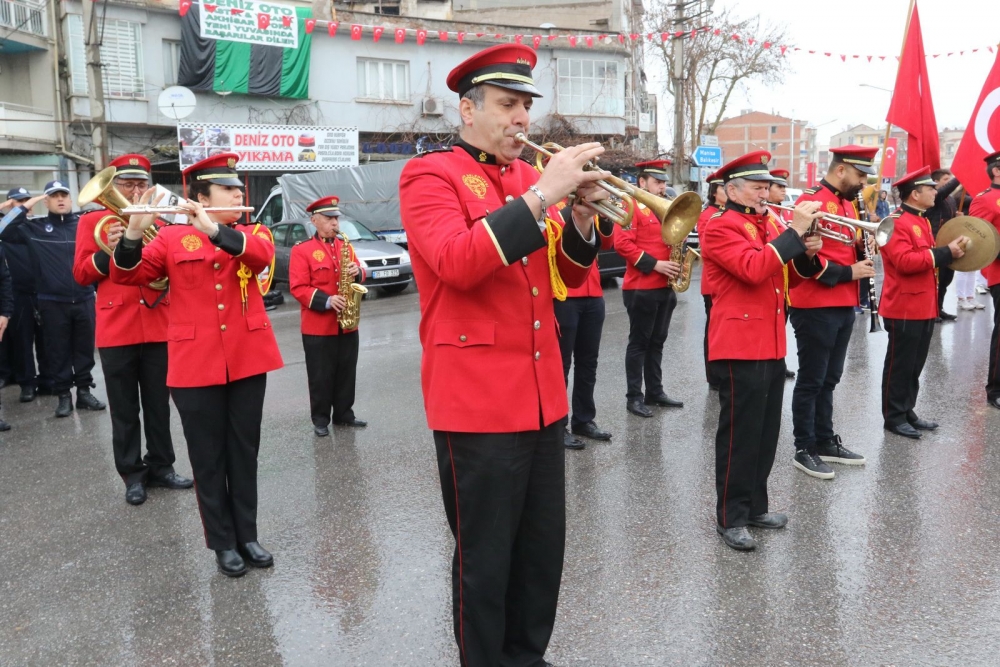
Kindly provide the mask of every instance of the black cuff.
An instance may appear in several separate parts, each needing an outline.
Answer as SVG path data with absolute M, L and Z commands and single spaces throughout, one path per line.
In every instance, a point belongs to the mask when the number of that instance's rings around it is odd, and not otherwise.
M 606 238 L 613 234 L 615 223 L 603 216 L 598 216 L 597 220 L 598 220 L 596 227 L 599 235 Z
M 331 296 L 319 290 L 316 290 L 309 305 L 310 309 L 318 311 L 327 311 L 326 304 L 330 297 Z
M 486 216 L 484 222 L 498 247 L 502 259 L 506 265 L 518 260 L 545 246 L 546 242 L 528 205 L 523 198 L 519 197 Z
M 569 221 L 563 229 L 562 238 L 562 252 L 570 259 L 576 263 L 587 267 L 596 259 L 600 246 L 600 237 L 594 232 L 594 243 L 589 242 L 582 237 L 573 219 L 570 211 Z M 563 210 L 571 210 L 571 206 Z
M 655 268 L 657 260 L 652 256 L 647 253 L 643 252 L 639 260 L 636 262 L 635 267 L 644 274 L 650 274 Z
M 243 234 L 225 225 L 219 224 L 219 229 L 218 233 L 215 237 L 209 239 L 213 244 L 229 254 L 236 256 L 240 255 L 244 252 L 246 239 Z
M 816 257 L 810 257 L 804 254 L 797 257 L 793 260 L 795 271 L 801 276 L 805 278 L 810 278 L 816 275 L 822 270 L 822 266 Z
M 944 246 L 942 247 L 937 247 L 932 249 L 932 254 L 934 258 L 935 268 L 947 268 L 954 260 L 949 247 Z
M 132 269 L 140 263 L 142 255 L 142 239 L 131 240 L 123 236 L 114 251 L 114 259 L 117 266 L 123 269 Z
M 828 262 L 826 269 L 818 279 L 819 282 L 829 287 L 833 287 L 839 284 L 853 280 L 853 271 L 850 266 L 845 266 L 832 262 Z
M 789 228 L 769 243 L 777 253 L 783 264 L 785 264 L 797 257 L 805 253 L 806 247 L 804 242 L 797 232 L 793 229 Z
M 110 269 L 111 256 L 102 251 L 96 251 L 93 256 L 93 262 L 98 271 L 105 276 L 109 275 Z

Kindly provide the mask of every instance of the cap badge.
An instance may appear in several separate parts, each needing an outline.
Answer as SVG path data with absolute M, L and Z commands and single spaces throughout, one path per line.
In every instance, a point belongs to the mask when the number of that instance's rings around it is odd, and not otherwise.
M 129 161 L 129 165 L 132 166 L 138 166 L 140 161 L 136 158 L 130 158 Z
M 516 61 L 517 64 L 522 65 L 526 65 L 530 66 L 530 62 L 527 59 L 523 58 L 518 58 Z
M 756 240 L 757 236 L 757 229 L 755 225 L 747 221 L 744 225 L 745 228 L 750 235 L 753 240 Z
M 198 236 L 191 234 L 184 236 L 181 240 L 181 245 L 189 252 L 194 252 L 202 247 L 202 241 Z
M 229 158 L 227 162 L 228 167 L 232 169 L 233 168 L 235 168 L 236 162 L 235 158 Z
M 827 202 L 827 211 L 832 214 L 836 214 L 836 213 L 838 209 L 838 205 L 834 202 Z
M 312 255 L 315 260 L 318 261 L 323 261 L 326 257 L 325 253 L 321 250 L 316 250 Z
M 487 162 L 488 158 L 487 154 L 483 151 L 481 151 L 478 157 L 479 161 L 484 163 Z
M 488 188 L 487 182 L 482 176 L 471 174 L 462 175 L 462 181 L 469 189 L 474 194 L 480 199 L 484 199 Z
M 763 154 L 760 158 L 761 164 L 765 165 L 767 164 L 769 160 L 768 156 L 764 155 Z

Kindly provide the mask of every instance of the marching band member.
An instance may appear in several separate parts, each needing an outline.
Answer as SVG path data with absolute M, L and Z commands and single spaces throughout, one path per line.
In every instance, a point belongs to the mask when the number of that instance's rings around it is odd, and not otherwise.
M 767 194 L 767 201 L 772 204 L 783 204 L 785 199 L 789 176 L 790 172 L 785 169 L 774 169 L 769 172 L 772 178 Z M 779 219 L 787 225 L 792 219 L 794 214 L 790 211 L 782 210 L 772 210 L 772 214 L 776 214 Z
M 706 269 L 712 273 L 712 314 L 709 332 L 709 354 L 712 374 L 720 379 L 720 413 L 716 444 L 717 531 L 728 546 L 738 550 L 753 550 L 757 545 L 746 526 L 779 529 L 787 524 L 787 515 L 769 512 L 767 481 L 774 459 L 780 427 L 785 365 L 785 264 L 796 259 L 796 270 L 787 272 L 793 283 L 799 274 L 811 275 L 819 270 L 812 257 L 823 244 L 819 235 L 803 238 L 817 214 L 818 203 L 800 204 L 789 229 L 766 212 L 764 201 L 771 178 L 767 169 L 770 153 L 756 150 L 729 163 L 716 172 L 723 177 L 728 199 L 724 210 L 713 216 L 702 238 Z
M 989 363 L 986 388 L 988 405 L 1000 409 L 1000 257 L 984 270 L 992 297 L 994 306 L 994 324 L 991 337 Z M 986 220 L 1000 231 L 1000 150 L 985 156 L 987 173 L 991 183 L 989 187 L 974 198 L 969 208 L 969 215 Z
M 111 257 L 98 246 L 94 238 L 95 227 L 111 211 L 103 208 L 83 214 L 78 225 L 73 275 L 79 285 L 97 285 L 96 343 L 106 381 L 112 428 L 112 446 L 116 468 L 126 487 L 125 500 L 132 505 L 139 505 L 146 501 L 146 486 L 159 486 L 172 489 L 187 489 L 193 487 L 193 480 L 181 476 L 174 471 L 175 456 L 170 431 L 169 391 L 167 387 L 167 330 L 169 319 L 169 299 L 166 291 L 155 291 L 149 287 L 118 284 L 109 279 Z M 133 204 L 151 187 L 151 166 L 149 160 L 139 154 L 126 154 L 110 162 L 116 169 L 113 187 Z M 142 456 L 142 432 L 146 435 L 146 457 Z
M 935 204 L 936 188 L 928 166 L 901 177 L 895 184 L 902 202 L 900 210 L 893 214 L 895 229 L 889 241 L 881 250 L 884 267 L 884 277 L 879 309 L 889 338 L 882 379 L 882 409 L 885 429 L 908 438 L 919 439 L 920 431 L 937 429 L 937 423 L 919 418 L 914 410 L 919 388 L 919 380 L 928 352 L 938 310 L 936 268 L 946 266 L 964 254 L 963 248 L 969 237 L 960 236 L 947 246 L 937 247 L 925 212 Z
M 257 459 L 267 372 L 282 367 L 282 360 L 255 277 L 272 263 L 275 247 L 267 227 L 236 224 L 242 214 L 234 211 L 206 213 L 203 207 L 237 207 L 243 204 L 242 184 L 236 173 L 237 154 L 223 153 L 198 162 L 184 170 L 191 198 L 186 205 L 191 225 L 166 225 L 145 248 L 142 244 L 142 232 L 154 223 L 154 215 L 131 215 L 125 235 L 115 249 L 111 270 L 112 281 L 139 286 L 163 276 L 169 277 L 172 315 L 168 326 L 168 361 L 167 382 L 182 421 L 196 484 L 196 491 L 208 548 L 215 551 L 220 572 L 233 578 L 245 574 L 247 566 L 270 567 L 274 559 L 257 541 Z M 109 230 L 109 241 L 122 237 L 120 228 Z M 146 203 L 152 191 L 148 191 L 140 201 Z
M 328 437 L 331 414 L 334 424 L 362 427 L 367 423 L 357 418 L 353 411 L 359 343 L 358 329 L 343 330 L 338 317 L 347 305 L 347 299 L 340 293 L 341 259 L 345 243 L 339 236 L 339 198 L 334 195 L 313 201 L 306 209 L 317 232 L 311 239 L 296 244 L 291 251 L 289 270 L 289 289 L 301 306 L 301 327 L 309 389 L 311 418 L 316 436 Z M 356 282 L 364 281 L 364 271 L 360 266 L 352 246 L 347 244 L 350 260 L 346 267 L 348 275 Z
M 631 413 L 646 418 L 654 416 L 647 404 L 669 407 L 683 407 L 683 402 L 670 398 L 664 391 L 662 381 L 662 352 L 677 299 L 671 283 L 681 272 L 681 263 L 671 261 L 671 248 L 662 241 L 660 222 L 650 209 L 637 202 L 630 228 L 620 230 L 616 237 L 616 251 L 626 259 L 626 271 L 622 286 L 622 297 L 629 317 L 630 327 L 629 338 L 625 356 L 627 410 Z M 635 164 L 639 168 L 638 187 L 662 198 L 666 188 L 666 166 L 671 163 L 667 160 L 652 160 Z M 643 379 L 647 388 L 643 394 Z
M 790 317 L 797 343 L 799 368 L 792 399 L 794 449 L 793 466 L 808 475 L 821 479 L 832 479 L 836 474 L 828 464 L 863 465 L 867 459 L 844 446 L 841 437 L 835 433 L 833 422 L 833 393 L 843 374 L 848 346 L 856 319 L 855 308 L 859 306 L 859 279 L 875 277 L 874 263 L 867 259 L 858 260 L 858 245 L 861 241 L 854 228 L 821 218 L 818 224 L 859 240 L 850 245 L 834 241 L 825 243 L 817 256 L 822 269 L 812 280 L 801 281 L 789 291 Z M 875 174 L 874 159 L 879 147 L 844 146 L 830 149 L 831 160 L 827 173 L 818 186 L 808 189 L 799 197 L 798 202 L 819 201 L 821 212 L 858 220 L 855 202 L 869 175 Z
M 551 157 L 542 175 L 518 158 L 523 148 L 514 135 L 528 132 L 530 107 L 539 93 L 531 80 L 537 54 L 529 47 L 510 44 L 487 48 L 458 65 L 447 77 L 448 87 L 460 95 L 461 136 L 452 148 L 424 153 L 406 165 L 400 179 L 401 212 L 420 294 L 423 392 L 428 425 L 434 432 L 445 512 L 456 542 L 452 571 L 454 632 L 462 665 L 541 664 L 554 626 L 565 544 L 565 463 L 564 430 L 568 409 L 553 301 L 563 287 L 582 285 L 599 248 L 592 211 L 583 204 L 606 199 L 608 194 L 591 183 L 609 174 L 583 167 L 604 150 L 596 142 L 568 148 Z M 551 207 L 575 190 L 578 204 L 556 213 Z M 562 216 L 565 228 L 549 219 Z
M 724 207 L 727 200 L 723 179 L 712 172 L 705 181 L 709 184 L 707 203 L 697 223 L 697 231 L 700 240 L 709 224 L 710 219 Z M 710 371 L 708 344 L 708 336 L 711 310 L 712 306 L 711 287 L 711 273 L 707 265 L 703 261 L 701 276 L 701 292 L 704 300 L 706 319 L 703 343 L 704 358 L 706 378 L 711 390 L 718 391 L 718 379 L 714 378 Z M 699 249 L 704 257 L 704 249 L 702 245 Z

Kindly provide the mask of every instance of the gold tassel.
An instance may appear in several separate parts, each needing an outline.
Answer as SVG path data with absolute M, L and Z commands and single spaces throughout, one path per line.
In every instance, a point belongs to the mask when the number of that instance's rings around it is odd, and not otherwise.
M 562 235 L 562 228 L 560 224 L 547 216 L 545 219 L 548 246 L 547 251 L 551 288 L 553 296 L 556 300 L 563 301 L 567 298 L 568 291 L 558 269 L 557 260 L 558 245 Z

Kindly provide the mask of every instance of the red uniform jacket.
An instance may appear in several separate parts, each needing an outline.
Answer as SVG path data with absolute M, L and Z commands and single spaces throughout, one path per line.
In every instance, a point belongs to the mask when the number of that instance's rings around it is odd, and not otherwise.
M 800 281 L 789 293 L 790 305 L 796 308 L 854 307 L 860 306 L 858 281 L 852 279 L 851 265 L 858 261 L 856 247 L 825 238 L 822 248 L 817 256 L 822 269 L 812 280 Z M 820 185 L 805 191 L 798 199 L 796 203 L 812 201 L 821 202 L 821 212 L 857 219 L 856 209 L 852 201 L 843 198 L 839 192 L 823 180 Z M 819 220 L 818 224 L 838 232 L 854 236 L 852 228 L 825 220 Z
M 585 281 L 580 287 L 569 287 L 567 290 L 567 298 L 588 297 L 599 297 L 603 296 L 603 289 L 601 285 L 601 280 L 598 260 L 593 263 Z M 602 250 L 612 249 L 614 246 L 617 225 L 612 223 L 605 223 L 605 226 L 595 226 L 600 237 Z M 611 233 L 605 235 L 601 231 L 607 231 Z
M 704 246 L 701 240 L 711 218 L 721 210 L 715 204 L 708 204 L 699 217 L 696 227 L 699 238 L 700 247 L 699 250 L 704 259 Z M 702 262 L 701 287 L 701 294 L 711 296 L 712 273 L 715 269 L 710 269 L 708 265 Z
M 101 218 L 111 213 L 106 208 L 85 213 L 78 222 L 73 273 L 75 280 L 82 285 L 96 284 L 96 347 L 103 348 L 167 341 L 167 331 L 169 319 L 169 293 L 160 298 L 162 293 L 147 286 L 134 286 L 115 283 L 109 277 L 111 258 L 99 248 L 94 240 L 94 229 Z
M 522 160 L 502 167 L 492 156 L 460 141 L 454 149 L 423 154 L 406 165 L 400 179 L 401 218 L 407 235 L 421 305 L 422 385 L 429 428 L 436 430 L 464 432 L 511 432 L 535 430 L 565 417 L 568 409 L 544 236 L 521 196 L 538 180 L 538 173 Z M 586 242 L 571 222 L 565 226 L 555 257 L 563 281 L 570 287 L 583 284 L 597 251 L 596 245 Z
M 783 359 L 786 354 L 785 300 L 784 295 L 785 284 L 784 264 L 797 258 L 802 262 L 797 271 L 788 271 L 792 285 L 801 280 L 799 273 L 808 274 L 819 271 L 819 263 L 812 263 L 805 256 L 805 244 L 797 233 L 769 215 L 760 216 L 748 208 L 730 202 L 722 212 L 712 218 L 701 239 L 705 266 L 713 275 L 712 291 L 713 304 L 709 327 L 709 359 L 764 360 Z
M 670 259 L 671 247 L 665 244 L 662 239 L 660 222 L 649 209 L 637 202 L 631 225 L 628 229 L 620 229 L 615 244 L 616 250 L 626 261 L 626 271 L 622 286 L 623 290 L 652 289 L 660 289 L 667 288 L 669 279 L 666 275 L 653 270 L 657 261 Z
M 289 287 L 292 294 L 301 304 L 301 333 L 308 335 L 337 335 L 341 333 L 336 310 L 325 308 L 329 297 L 339 294 L 341 256 L 343 241 L 336 237 L 328 242 L 315 235 L 310 239 L 296 244 L 291 251 L 289 270 Z M 355 282 L 363 282 L 365 273 L 362 267 Z M 352 246 L 350 250 L 351 260 L 360 266 Z M 342 331 L 348 333 L 357 329 Z
M 951 263 L 951 252 L 947 247 L 934 248 L 935 242 L 929 222 L 923 212 L 904 204 L 901 209 L 892 215 L 895 220 L 895 229 L 889 241 L 881 250 L 884 267 L 884 276 L 878 312 L 886 319 L 927 320 L 938 316 L 937 279 L 935 268 Z
M 990 188 L 977 195 L 970 204 L 969 215 L 983 219 L 990 223 L 1000 231 L 1000 185 L 992 184 Z M 984 269 L 983 273 L 990 287 L 1000 283 L 1000 257 Z
M 171 387 L 197 387 L 219 385 L 278 369 L 283 364 L 255 276 L 271 263 L 275 251 L 270 231 L 265 227 L 236 224 L 230 227 L 221 226 L 215 242 L 189 225 L 167 225 L 148 246 L 131 249 L 122 241 L 116 249 L 111 268 L 112 281 L 139 286 L 164 275 L 170 279 L 172 310 L 168 330 L 168 368 L 167 385 Z M 239 273 L 242 262 L 252 273 L 246 286 L 247 299 L 244 312 Z

